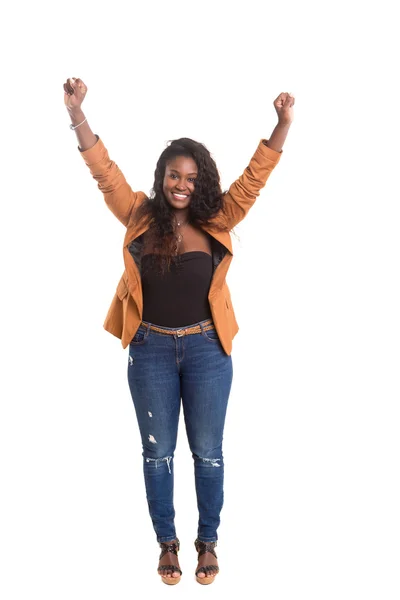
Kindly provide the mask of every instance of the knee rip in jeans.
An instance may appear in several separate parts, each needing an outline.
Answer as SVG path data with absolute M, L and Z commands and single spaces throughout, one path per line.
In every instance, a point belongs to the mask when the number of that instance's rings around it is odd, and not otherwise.
M 220 467 L 221 465 L 217 463 L 222 460 L 220 459 L 222 458 L 214 458 L 216 459 L 210 458 L 205 458 L 195 455 L 194 454 L 194 458 L 196 458 L 200 460 L 208 466 L 215 467 Z
M 167 457 L 159 458 L 155 459 L 151 458 L 147 458 L 145 459 L 147 463 L 154 463 L 155 468 L 158 468 L 160 462 L 166 462 L 167 464 L 169 473 L 171 474 L 170 461 L 171 463 L 172 457 L 173 456 L 169 456 Z

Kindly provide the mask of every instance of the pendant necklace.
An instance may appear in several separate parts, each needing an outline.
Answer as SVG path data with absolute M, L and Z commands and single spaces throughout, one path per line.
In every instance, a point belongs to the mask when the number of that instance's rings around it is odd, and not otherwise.
M 178 227 L 182 227 L 182 229 L 178 233 L 176 237 L 178 243 L 180 243 L 183 239 L 183 234 L 181 233 L 183 229 L 189 222 L 188 220 L 186 223 L 182 223 L 182 221 L 177 221 L 176 220 Z

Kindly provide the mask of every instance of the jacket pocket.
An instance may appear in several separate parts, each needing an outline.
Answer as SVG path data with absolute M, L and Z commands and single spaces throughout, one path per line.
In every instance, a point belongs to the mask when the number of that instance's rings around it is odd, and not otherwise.
M 225 285 L 224 293 L 225 301 L 225 305 L 228 310 L 232 309 L 231 308 L 231 298 L 230 291 L 227 285 Z
M 127 296 L 128 292 L 127 284 L 126 283 L 123 277 L 122 276 L 118 284 L 116 292 L 119 299 L 122 300 Z

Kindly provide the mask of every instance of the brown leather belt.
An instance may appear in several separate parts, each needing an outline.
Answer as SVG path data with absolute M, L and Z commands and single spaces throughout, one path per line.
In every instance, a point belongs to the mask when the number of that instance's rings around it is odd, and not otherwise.
M 150 329 L 159 333 L 169 335 L 177 335 L 177 337 L 181 337 L 185 335 L 196 334 L 202 332 L 202 328 L 198 325 L 192 327 L 179 329 L 171 330 L 160 328 L 154 325 L 150 325 Z M 208 320 L 203 323 L 203 330 L 206 331 L 213 329 L 215 329 L 212 320 Z M 146 323 L 142 322 L 141 325 L 147 328 L 149 325 Z

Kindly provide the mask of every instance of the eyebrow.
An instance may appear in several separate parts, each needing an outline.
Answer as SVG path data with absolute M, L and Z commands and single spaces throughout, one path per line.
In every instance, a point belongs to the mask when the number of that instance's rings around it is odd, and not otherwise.
M 179 173 L 179 171 L 175 169 L 170 168 L 170 171 L 175 171 L 173 172 Z M 195 172 L 191 172 L 193 173 L 189 173 L 188 175 L 196 175 L 199 173 Z

